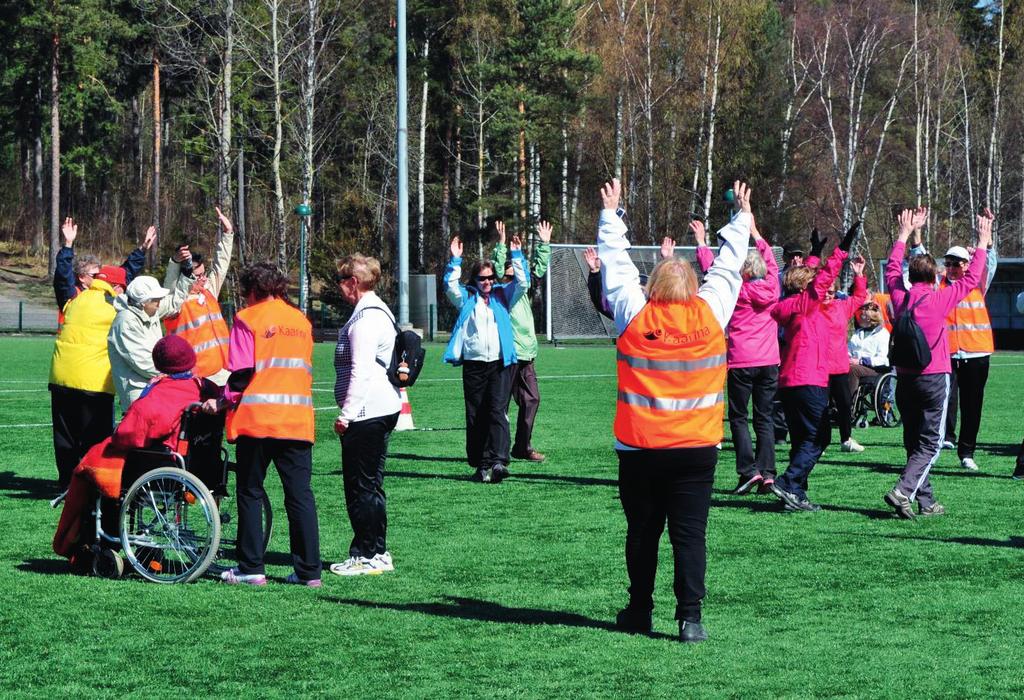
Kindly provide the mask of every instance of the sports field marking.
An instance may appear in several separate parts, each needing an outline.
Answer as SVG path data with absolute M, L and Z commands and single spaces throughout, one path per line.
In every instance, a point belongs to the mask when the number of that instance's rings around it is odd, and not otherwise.
M 30 424 L 12 424 L 0 425 L 0 429 L 10 429 L 25 428 L 48 427 L 52 427 L 52 423 L 32 423 Z
M 605 374 L 587 374 L 565 375 L 556 375 L 538 376 L 537 380 L 581 379 L 579 378 L 611 378 L 617 375 L 613 373 L 607 373 Z M 461 382 L 463 377 L 452 377 L 450 378 L 441 378 L 419 379 L 416 383 L 457 382 Z M 334 384 L 334 382 L 314 382 L 314 385 Z M 316 391 L 329 391 L 324 389 L 313 389 Z

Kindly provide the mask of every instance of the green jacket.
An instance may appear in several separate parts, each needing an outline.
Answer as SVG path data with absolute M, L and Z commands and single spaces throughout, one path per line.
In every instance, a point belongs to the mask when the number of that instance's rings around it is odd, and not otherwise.
M 510 311 L 516 354 L 519 361 L 531 361 L 536 358 L 538 351 L 538 343 L 535 331 L 535 325 L 529 293 L 521 296 Z M 534 246 L 530 260 L 530 279 L 543 277 L 546 273 L 550 260 L 551 251 L 550 244 L 538 240 Z M 492 258 L 496 271 L 499 275 L 505 270 L 506 254 L 506 246 L 499 244 L 493 249 Z

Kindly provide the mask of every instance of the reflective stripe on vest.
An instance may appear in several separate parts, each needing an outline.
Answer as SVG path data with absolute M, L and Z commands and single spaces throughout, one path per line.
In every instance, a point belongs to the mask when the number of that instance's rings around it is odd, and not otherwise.
M 228 439 L 233 442 L 240 436 L 308 441 L 314 441 L 314 418 L 312 392 L 312 356 L 313 342 L 311 325 L 302 313 L 282 300 L 268 299 L 244 309 L 237 316 L 252 332 L 255 371 L 236 408 L 229 414 L 227 427 Z
M 982 292 L 979 288 L 974 288 L 965 298 L 960 301 L 946 319 L 948 341 L 950 353 L 955 355 L 959 352 L 974 353 L 991 353 L 995 350 L 991 322 Z M 943 280 L 942 286 L 947 288 L 948 284 Z
M 198 355 L 206 350 L 220 346 L 225 346 L 229 344 L 229 338 L 215 338 L 215 339 L 201 343 L 193 347 L 194 352 Z
M 645 449 L 661 449 L 710 447 L 721 441 L 724 412 L 724 387 L 726 376 L 726 346 L 725 335 L 706 302 L 695 296 L 690 301 L 667 304 L 648 303 L 630 323 L 617 341 L 618 388 L 614 435 L 622 444 Z
M 187 323 L 179 325 L 172 331 L 176 335 L 181 335 L 188 331 L 199 327 L 205 323 L 219 320 L 223 320 L 223 314 L 219 312 L 215 313 L 209 313 L 195 318 Z
M 203 289 L 201 293 L 203 297 L 202 303 L 193 296 L 187 299 L 176 317 L 165 319 L 164 324 L 168 332 L 179 336 L 189 342 L 197 356 L 195 371 L 196 376 L 207 377 L 217 374 L 226 367 L 230 332 L 216 298 L 207 290 Z

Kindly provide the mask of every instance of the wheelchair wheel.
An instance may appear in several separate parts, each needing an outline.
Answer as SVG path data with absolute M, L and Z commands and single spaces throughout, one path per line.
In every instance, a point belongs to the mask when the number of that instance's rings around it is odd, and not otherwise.
M 237 561 L 237 510 L 234 506 L 234 500 L 229 497 L 223 497 L 217 500 L 220 515 L 221 533 L 220 546 L 216 559 L 208 570 L 213 573 L 220 573 L 235 565 Z M 265 554 L 268 550 L 272 535 L 273 521 L 273 515 L 269 498 L 265 493 L 262 500 L 263 550 Z
M 120 518 L 121 543 L 128 562 L 139 575 L 148 580 L 159 583 L 175 583 L 190 582 L 203 574 L 217 555 L 220 538 L 220 520 L 215 500 L 205 485 L 193 475 L 180 469 L 167 467 L 155 469 L 144 474 L 129 488 L 122 502 Z
M 94 553 L 92 564 L 92 571 L 95 576 L 112 579 L 117 579 L 124 575 L 124 561 L 118 553 L 110 549 L 99 547 Z
M 882 376 L 877 383 L 874 395 L 874 405 L 878 424 L 884 427 L 894 427 L 900 424 L 900 418 L 895 399 L 897 376 L 893 371 Z

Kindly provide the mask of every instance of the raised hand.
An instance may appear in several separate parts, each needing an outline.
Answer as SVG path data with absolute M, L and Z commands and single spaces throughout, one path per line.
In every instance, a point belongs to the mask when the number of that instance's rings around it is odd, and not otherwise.
M 191 255 L 188 244 L 179 246 L 173 255 L 171 259 L 179 264 L 191 259 Z
M 551 223 L 546 221 L 541 221 L 538 226 L 538 236 L 543 243 L 550 243 L 552 235 L 553 228 Z
M 756 225 L 756 221 L 752 214 L 751 221 L 750 234 L 754 240 L 764 240 L 758 229 Z
M 522 242 L 520 237 L 518 234 L 514 234 L 511 239 L 509 247 L 511 251 L 518 251 L 522 249 Z
M 660 249 L 660 255 L 661 259 L 669 259 L 674 257 L 674 242 L 673 238 L 667 236 L 663 238 Z
M 689 225 L 689 229 L 693 234 L 698 246 L 706 246 L 706 232 L 704 224 L 700 219 L 692 219 Z
M 927 207 L 918 207 L 913 211 L 912 224 L 915 231 L 920 230 L 927 223 L 928 213 Z
M 219 220 L 223 228 L 226 233 L 233 233 L 233 226 L 231 222 L 222 212 L 219 208 L 215 207 L 215 210 Z
M 992 233 L 993 219 L 985 215 L 978 215 L 976 218 L 976 226 L 978 234 L 978 248 L 987 248 L 991 246 L 993 238 Z
M 856 221 L 847 231 L 842 240 L 838 243 L 838 249 L 848 252 L 852 246 L 854 240 L 861 226 L 861 221 Z
M 863 276 L 864 271 L 866 264 L 866 259 L 862 256 L 858 255 L 858 256 L 850 261 L 850 266 L 856 276 Z
M 898 228 L 898 240 L 905 243 L 909 238 L 914 229 L 914 222 L 915 210 L 909 209 L 905 209 L 897 216 Z
M 157 230 L 155 226 L 149 226 L 145 234 L 144 239 L 140 247 L 144 250 L 148 250 L 151 249 L 156 241 L 157 235 Z
M 616 177 L 610 181 L 604 184 L 601 189 L 601 196 L 603 208 L 606 209 L 615 210 L 619 205 L 621 197 L 621 183 Z
M 590 272 L 595 273 L 599 272 L 601 268 L 601 262 L 594 247 L 587 247 L 583 253 L 584 259 L 588 266 Z
M 826 243 L 826 239 L 821 236 L 817 228 L 816 227 L 812 229 L 810 240 L 810 255 L 814 257 L 820 257 Z
M 73 245 L 78 233 L 78 228 L 71 217 L 67 217 L 65 220 L 61 230 L 64 238 L 65 246 L 70 247 Z
M 980 223 L 982 219 L 986 220 L 990 232 L 989 242 L 985 247 L 991 246 L 991 232 L 994 222 L 995 217 L 991 210 L 986 206 L 983 210 L 982 214 L 978 215 L 976 221 L 976 227 L 979 232 L 979 246 L 981 246 L 980 239 Z
M 495 228 L 497 232 L 498 236 L 498 241 L 499 245 L 504 245 L 506 242 L 506 227 L 504 221 L 500 220 L 495 220 Z
M 454 236 L 450 244 L 450 252 L 452 258 L 461 258 L 463 253 L 463 244 L 459 236 Z
M 736 180 L 733 187 L 736 205 L 740 211 L 747 213 L 751 213 L 751 207 L 750 203 L 751 191 L 749 186 L 744 182 Z

